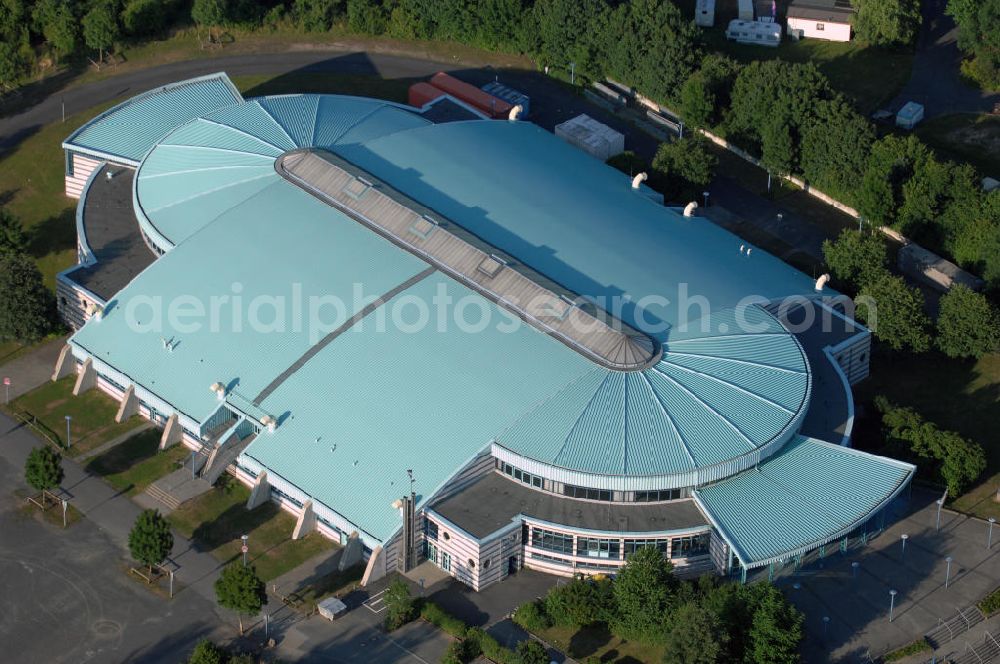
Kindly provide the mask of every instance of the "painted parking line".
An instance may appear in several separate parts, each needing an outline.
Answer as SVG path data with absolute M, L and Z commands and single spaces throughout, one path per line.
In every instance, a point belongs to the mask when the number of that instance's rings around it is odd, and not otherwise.
M 369 610 L 376 614 L 384 612 L 387 608 L 383 596 L 386 591 L 384 590 L 363 601 L 363 605 Z

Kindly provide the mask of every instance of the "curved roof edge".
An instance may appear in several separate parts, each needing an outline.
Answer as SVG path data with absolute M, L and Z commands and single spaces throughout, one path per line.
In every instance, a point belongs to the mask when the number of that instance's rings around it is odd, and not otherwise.
M 244 98 L 224 71 L 175 82 L 146 91 L 123 101 L 92 118 L 68 136 L 61 147 L 100 158 L 111 158 L 137 167 L 143 156 L 172 129 L 210 111 L 221 107 L 220 102 L 240 103 Z M 136 131 L 146 126 L 146 131 L 128 132 L 121 136 L 115 127 L 108 127 L 111 131 L 109 136 L 94 136 L 117 115 L 130 111 L 153 100 L 195 86 L 203 87 L 204 105 L 192 104 L 191 98 L 178 99 L 178 107 L 183 117 L 166 119 L 171 125 L 161 132 L 162 125 L 154 121 L 143 124 L 131 123 Z M 159 113 L 170 109 L 154 109 Z
M 800 437 L 780 453 L 757 467 L 694 492 L 694 498 L 745 568 L 755 568 L 794 557 L 841 538 L 863 525 L 893 501 L 908 485 L 916 469 L 914 465 L 812 438 Z

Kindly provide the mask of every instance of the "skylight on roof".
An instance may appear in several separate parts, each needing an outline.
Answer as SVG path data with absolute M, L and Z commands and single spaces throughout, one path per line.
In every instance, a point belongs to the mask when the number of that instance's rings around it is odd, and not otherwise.
M 344 193 L 356 199 L 360 199 L 373 185 L 369 182 L 362 178 L 356 177 L 345 185 L 343 188 Z
M 426 216 L 423 216 L 418 218 L 409 226 L 408 231 L 426 240 L 432 235 L 438 224 L 433 220 Z

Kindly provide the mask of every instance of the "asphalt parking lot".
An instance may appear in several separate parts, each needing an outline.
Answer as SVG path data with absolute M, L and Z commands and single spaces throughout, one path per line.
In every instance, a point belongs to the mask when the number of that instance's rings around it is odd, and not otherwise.
M 161 662 L 175 664 L 203 637 L 232 638 L 232 630 L 223 626 L 213 604 L 196 592 L 181 592 L 171 601 L 159 597 L 126 576 L 127 563 L 120 550 L 106 534 L 85 517 L 65 530 L 40 520 L 12 493 L 21 484 L 21 471 L 0 456 L 0 572 L 0 643 L 4 643 L 2 661 L 8 664 L 90 662 Z M 5 444 L 10 433 L 0 437 L 0 444 Z

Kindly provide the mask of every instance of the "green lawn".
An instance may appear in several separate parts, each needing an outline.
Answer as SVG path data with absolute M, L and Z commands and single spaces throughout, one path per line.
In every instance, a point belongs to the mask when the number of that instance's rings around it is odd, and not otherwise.
M 274 579 L 321 552 L 331 550 L 335 547 L 333 542 L 314 532 L 297 541 L 289 539 L 296 523 L 294 518 L 270 501 L 249 512 L 245 507 L 250 492 L 246 487 L 224 475 L 229 480 L 224 487 L 219 487 L 190 501 L 171 513 L 168 518 L 177 530 L 186 537 L 193 539 L 200 550 L 209 551 L 221 561 L 227 562 L 240 558 L 240 535 L 249 534 L 249 559 L 256 565 L 258 573 L 264 580 Z
M 578 661 L 588 660 L 596 657 L 603 663 L 633 664 L 637 662 L 652 663 L 663 661 L 663 649 L 623 640 L 611 634 L 603 624 L 584 628 L 562 627 L 556 626 L 537 633 L 540 637 Z
M 896 51 L 864 46 L 855 41 L 847 42 L 831 42 L 814 39 L 792 40 L 785 34 L 778 48 L 740 44 L 726 39 L 725 31 L 729 21 L 737 17 L 737 0 L 716 0 L 715 27 L 702 30 L 702 34 L 709 48 L 726 54 L 741 62 L 779 58 L 786 61 L 800 63 L 813 62 L 830 81 L 833 87 L 852 99 L 860 112 L 867 115 L 879 108 L 881 104 L 891 99 L 904 87 L 910 76 L 914 54 L 909 51 Z M 784 12 L 789 0 L 778 0 L 779 21 L 784 25 Z
M 72 396 L 75 376 L 70 376 L 54 383 L 50 382 L 10 402 L 13 408 L 34 416 L 46 428 L 50 430 L 65 448 L 66 442 L 66 415 L 72 416 L 71 429 L 71 446 L 67 453 L 71 456 L 76 456 L 93 449 L 141 425 L 145 420 L 139 417 L 133 417 L 121 424 L 114 423 L 119 404 L 95 387 L 77 397 Z
M 140 493 L 153 482 L 176 469 L 188 456 L 188 449 L 181 445 L 175 445 L 161 452 L 158 449 L 162 431 L 154 428 L 140 432 L 89 461 L 85 470 L 101 477 L 117 490 L 133 495 Z
M 65 123 L 56 123 L 45 126 L 23 140 L 13 151 L 5 153 L 0 160 L 0 203 L 20 219 L 29 240 L 29 253 L 34 256 L 49 288 L 54 289 L 56 273 L 76 263 L 75 201 L 64 195 L 64 160 L 61 142 L 76 128 L 112 104 L 105 104 L 68 117 Z
M 916 133 L 920 138 L 946 158 L 958 161 L 965 161 L 973 165 L 981 174 L 1000 179 L 1000 117 L 983 114 L 954 114 L 935 118 L 918 125 Z
M 871 377 L 856 387 L 856 398 L 861 404 L 868 403 L 875 395 L 883 394 L 897 404 L 914 408 L 927 419 L 946 429 L 953 430 L 983 445 L 986 450 L 989 464 L 986 473 L 977 485 L 951 502 L 956 509 L 986 518 L 991 516 L 1000 518 L 1000 504 L 993 500 L 1000 482 L 1000 442 L 996 435 L 996 416 L 1000 409 L 1000 355 L 990 355 L 976 362 L 953 360 L 936 353 L 915 356 L 878 350 L 872 354 Z

